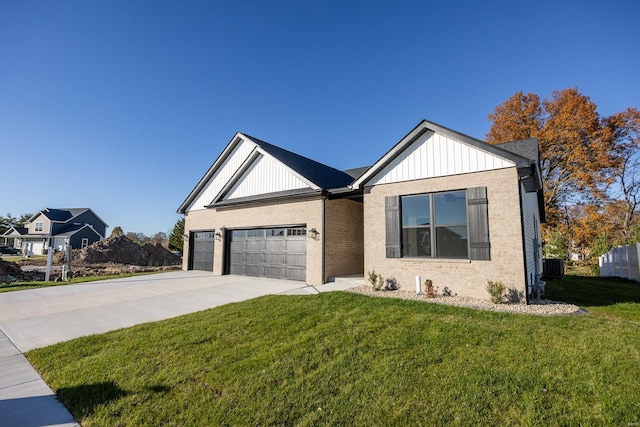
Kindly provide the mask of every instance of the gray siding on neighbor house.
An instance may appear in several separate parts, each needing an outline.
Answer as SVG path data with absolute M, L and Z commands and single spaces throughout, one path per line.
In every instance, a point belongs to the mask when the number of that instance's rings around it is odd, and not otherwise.
M 72 248 L 76 249 L 81 248 L 82 241 L 83 237 L 88 239 L 88 244 L 91 244 L 97 241 L 101 240 L 101 236 L 98 235 L 94 230 L 89 227 L 85 227 L 74 234 L 70 237 L 69 242 Z
M 67 222 L 61 223 L 54 223 L 53 228 L 52 234 L 54 235 L 63 231 L 70 226 L 77 223 L 82 224 L 91 224 L 97 233 L 104 237 L 106 233 L 106 224 L 101 220 L 90 210 L 88 210 L 83 213 L 71 219 Z

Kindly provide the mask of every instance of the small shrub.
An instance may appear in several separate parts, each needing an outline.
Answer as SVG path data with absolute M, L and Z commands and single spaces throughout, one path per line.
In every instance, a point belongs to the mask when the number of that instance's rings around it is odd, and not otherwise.
M 424 295 L 428 298 L 434 298 L 438 296 L 438 288 L 433 286 L 433 284 L 432 280 L 428 279 L 426 279 L 424 283 L 425 288 Z
M 368 272 L 368 279 L 372 286 L 374 290 L 374 291 L 378 291 L 382 288 L 384 283 L 385 283 L 384 277 L 381 275 L 376 273 L 375 270 L 371 270 L 373 271 Z
M 387 278 L 386 280 L 386 284 L 385 289 L 388 290 L 397 290 L 401 287 L 400 286 L 396 279 L 392 277 L 393 278 Z
M 524 293 L 521 291 L 511 288 L 509 288 L 506 293 L 506 300 L 510 303 L 520 303 L 524 301 Z
M 452 293 L 450 289 L 448 287 L 444 287 L 443 291 L 442 292 L 442 296 L 446 296 L 449 297 L 453 296 L 457 296 L 457 293 Z
M 496 282 L 488 280 L 486 289 L 490 295 L 491 302 L 495 304 L 500 304 L 504 302 L 504 295 L 506 287 L 503 283 L 498 281 Z

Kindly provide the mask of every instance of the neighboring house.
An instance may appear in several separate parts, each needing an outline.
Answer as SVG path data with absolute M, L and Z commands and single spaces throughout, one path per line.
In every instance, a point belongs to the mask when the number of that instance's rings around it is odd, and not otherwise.
M 395 278 L 403 288 L 414 289 L 416 275 L 432 280 L 434 285 L 465 296 L 487 298 L 487 280 L 503 282 L 514 294 L 531 295 L 541 273 L 540 223 L 544 221 L 541 178 L 537 141 L 532 139 L 492 145 L 424 120 L 371 167 L 342 172 L 238 132 L 177 211 L 185 215 L 185 237 L 190 242 L 185 246 L 184 269 L 210 270 L 215 274 L 239 274 L 302 280 L 313 285 L 325 284 L 331 277 L 375 271 L 388 278 Z
M 46 254 L 48 249 L 63 250 L 68 245 L 74 248 L 82 248 L 105 237 L 107 224 L 88 208 L 56 209 L 45 208 L 34 215 L 26 222 L 24 227 L 13 227 L 3 234 L 3 238 L 14 238 L 14 246 L 26 255 L 35 255 Z

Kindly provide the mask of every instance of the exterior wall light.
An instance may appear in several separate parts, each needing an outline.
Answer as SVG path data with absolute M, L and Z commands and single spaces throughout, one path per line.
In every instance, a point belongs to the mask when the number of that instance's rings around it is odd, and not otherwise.
M 220 231 L 217 231 L 215 234 L 215 239 L 218 241 L 222 241 L 223 236 Z
M 318 232 L 316 228 L 313 228 L 308 231 L 309 238 L 310 237 L 315 240 L 317 240 L 320 233 Z

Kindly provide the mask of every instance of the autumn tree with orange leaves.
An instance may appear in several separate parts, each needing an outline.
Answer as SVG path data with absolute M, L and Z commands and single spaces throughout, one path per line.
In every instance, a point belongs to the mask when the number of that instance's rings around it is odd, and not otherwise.
M 612 244 L 635 239 L 638 222 L 640 198 L 640 112 L 634 107 L 608 117 L 601 117 L 597 111 L 597 105 L 588 97 L 580 93 L 576 87 L 553 92 L 551 98 L 542 100 L 537 94 L 517 92 L 488 115 L 492 125 L 486 137 L 487 142 L 494 144 L 526 138 L 537 138 L 539 143 L 547 222 L 543 230 L 547 238 L 552 231 L 565 233 L 571 242 L 574 251 L 588 255 L 591 243 L 606 235 Z

